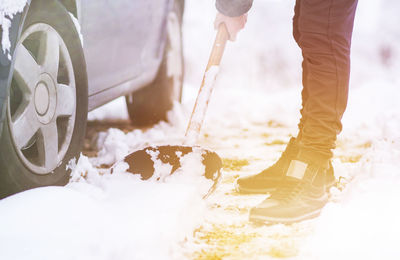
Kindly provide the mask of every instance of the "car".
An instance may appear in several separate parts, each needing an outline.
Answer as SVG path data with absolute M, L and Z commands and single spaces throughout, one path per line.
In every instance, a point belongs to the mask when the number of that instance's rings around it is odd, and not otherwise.
M 32 188 L 51 185 L 64 185 L 69 182 L 70 173 L 67 166 L 71 159 L 79 157 L 84 139 L 88 112 L 118 97 L 125 96 L 128 110 L 132 123 L 137 126 L 148 126 L 163 120 L 175 101 L 180 101 L 182 93 L 183 67 L 182 40 L 181 26 L 185 0 L 86 0 L 29 0 L 23 11 L 12 18 L 9 37 L 11 43 L 10 56 L 0 50 L 0 196 L 2 197 Z

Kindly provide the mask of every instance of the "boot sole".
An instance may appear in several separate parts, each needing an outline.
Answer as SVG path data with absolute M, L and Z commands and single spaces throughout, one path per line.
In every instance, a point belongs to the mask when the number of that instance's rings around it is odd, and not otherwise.
M 235 180 L 235 189 L 238 193 L 245 194 L 264 194 L 269 193 L 275 190 L 277 188 L 273 188 L 255 189 L 248 189 L 241 187 Z M 336 186 L 336 180 L 326 184 L 326 191 L 329 192 L 332 187 Z
M 264 194 L 269 193 L 275 190 L 277 188 L 273 188 L 255 189 L 248 189 L 241 187 L 240 186 L 237 182 L 236 180 L 235 183 L 235 189 L 238 193 L 245 194 Z
M 254 216 L 250 215 L 249 218 L 250 221 L 256 224 L 272 225 L 277 224 L 292 224 L 301 222 L 307 220 L 313 219 L 319 216 L 322 210 L 323 209 L 319 209 L 304 215 L 290 218 L 286 218 L 282 217 L 282 218 L 263 216 L 257 215 Z

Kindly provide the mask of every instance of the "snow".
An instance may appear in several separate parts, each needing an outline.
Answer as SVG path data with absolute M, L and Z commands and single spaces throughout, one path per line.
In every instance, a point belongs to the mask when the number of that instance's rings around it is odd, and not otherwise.
M 9 29 L 11 26 L 11 21 L 15 14 L 22 12 L 27 2 L 27 0 L 0 0 L 0 25 L 2 29 L 2 49 L 4 53 L 5 54 L 9 56 L 7 57 L 11 60 L 10 52 L 11 44 L 9 38 Z
M 246 224 L 247 214 L 239 214 L 246 209 L 257 204 L 266 197 L 228 196 L 233 186 L 221 187 L 221 191 L 213 197 L 213 203 L 226 208 L 221 212 L 207 212 L 206 221 L 203 225 L 222 225 L 229 231 L 229 225 L 236 225 L 233 232 L 243 232 L 262 237 L 249 243 L 225 245 L 227 258 L 268 259 L 276 252 L 299 259 L 399 259 L 400 253 L 397 244 L 400 227 L 398 219 L 400 215 L 400 193 L 398 189 L 400 178 L 400 167 L 399 158 L 400 144 L 399 69 L 400 39 L 397 28 L 400 18 L 395 14 L 399 7 L 398 1 L 359 1 L 353 38 L 351 87 L 348 108 L 343 118 L 344 129 L 339 138 L 334 164 L 336 177 L 344 177 L 349 183 L 343 192 L 332 190 L 333 199 L 324 209 L 322 215 L 304 231 L 304 224 L 287 227 L 278 225 L 268 228 L 255 228 Z M 206 143 L 213 146 L 222 158 L 247 158 L 251 164 L 242 170 L 240 174 L 253 174 L 274 162 L 280 151 L 267 149 L 259 144 L 264 140 L 257 136 L 265 133 L 286 140 L 288 134 L 295 134 L 299 116 L 300 98 L 300 52 L 291 36 L 291 20 L 293 1 L 255 1 L 245 31 L 240 33 L 236 44 L 228 44 L 221 67 L 204 132 L 212 136 Z M 195 70 L 200 55 L 206 55 L 207 47 L 191 45 L 186 54 L 187 59 L 186 70 L 189 85 L 196 82 L 200 77 Z M 205 4 L 189 2 L 186 8 L 207 15 L 212 21 L 213 10 Z M 208 24 L 201 27 L 199 18 L 192 16 L 188 18 L 190 26 L 197 26 L 207 40 L 213 34 L 207 30 Z M 286 127 L 280 134 L 265 128 L 265 122 L 270 120 Z M 350 157 L 354 154 L 362 156 L 359 162 L 342 162 L 341 158 L 345 155 Z M 384 48 L 390 48 L 389 57 L 381 55 Z M 213 253 L 212 247 L 204 245 L 202 249 Z M 195 32 L 188 28 L 188 34 L 195 38 Z M 195 247 L 199 242 L 195 239 L 195 243 L 188 246 Z
M 204 176 L 205 170 L 205 165 L 202 163 L 203 159 L 203 155 L 204 151 L 199 148 L 194 147 L 192 152 L 180 157 L 180 161 L 181 167 L 172 175 L 168 175 L 166 179 L 166 183 L 180 183 L 188 185 L 188 187 L 192 186 L 196 191 L 196 193 L 200 195 L 204 198 L 208 193 L 210 188 L 213 184 L 213 181 L 205 178 Z
M 150 178 L 153 180 L 159 180 L 164 181 L 166 177 L 168 177 L 172 170 L 173 167 L 174 166 L 168 163 L 164 163 L 159 159 L 158 158 L 160 152 L 158 151 L 147 150 L 147 155 L 148 153 L 151 157 L 152 162 L 153 160 L 154 166 L 154 173 L 152 177 Z
M 199 195 L 203 197 L 207 194 L 209 190 L 213 183 L 213 181 L 209 180 L 204 177 L 205 169 L 205 165 L 202 163 L 203 159 L 204 150 L 198 147 L 192 147 L 193 151 L 189 153 L 182 156 L 181 152 L 177 152 L 180 163 L 181 166 L 171 175 L 171 171 L 173 166 L 167 163 L 163 163 L 159 158 L 158 160 L 159 151 L 155 151 L 147 150 L 147 153 L 151 156 L 151 160 L 155 163 L 154 164 L 155 171 L 153 175 L 150 179 L 150 181 L 168 183 L 183 183 L 187 184 L 197 190 Z
M 129 153 L 150 145 L 181 144 L 215 34 L 212 24 L 215 13 L 213 1 L 186 1 L 183 33 L 185 37 L 184 45 L 186 74 L 183 104 L 175 106 L 169 115 L 170 123 L 162 122 L 147 131 L 139 129 L 126 133 L 118 129 L 110 129 L 100 133 L 97 140 L 98 154 L 94 157 L 81 156 L 79 161 L 69 163 L 73 171 L 70 183 L 65 187 L 47 187 L 24 192 L 0 201 L 0 259 L 189 259 L 214 256 L 229 259 L 272 259 L 278 257 L 297 259 L 400 259 L 398 243 L 400 207 L 400 106 L 399 78 L 400 58 L 398 0 L 364 0 L 359 2 L 353 40 L 351 85 L 348 108 L 343 119 L 344 129 L 338 140 L 338 145 L 333 163 L 336 177 L 347 183 L 343 191 L 331 189 L 332 197 L 319 218 L 296 225 L 253 226 L 248 221 L 248 209 L 265 199 L 265 195 L 245 196 L 234 193 L 234 178 L 259 172 L 276 160 L 290 136 L 295 134 L 299 116 L 301 84 L 301 54 L 291 35 L 291 17 L 293 13 L 293 1 L 255 0 L 246 29 L 239 34 L 236 42 L 228 44 L 220 68 L 198 145 L 215 151 L 224 159 L 245 160 L 249 163 L 237 170 L 224 169 L 222 183 L 215 193 L 206 200 L 202 199 L 203 189 L 210 184 L 199 175 L 200 168 L 198 154 L 181 157 L 182 169 L 162 181 L 141 181 L 138 176 L 127 173 L 127 165 L 120 161 Z M 122 98 L 89 114 L 89 120 L 128 119 Z M 109 167 L 114 164 L 112 175 Z
M 352 180 L 344 191 L 339 194 L 339 198 L 326 206 L 316 225 L 316 232 L 310 239 L 310 246 L 318 259 L 335 259 L 342 258 L 349 259 L 353 258 L 372 259 L 382 258 L 387 259 L 397 259 L 400 255 L 400 251 L 397 245 L 400 232 L 400 225 L 398 219 L 400 215 L 399 187 L 400 181 L 400 117 L 398 101 L 400 97 L 397 84 L 381 80 L 380 84 L 386 86 L 377 91 L 377 82 L 372 82 L 356 90 L 349 106 L 344 123 L 348 128 L 343 133 L 343 140 L 359 139 L 357 141 L 371 142 L 371 147 L 365 150 L 362 159 L 356 164 L 340 165 L 341 175 Z
M 178 173 L 175 179 L 167 183 L 141 181 L 137 176 L 124 172 L 124 167 L 114 168 L 113 174 L 99 175 L 98 170 L 93 167 L 86 156 L 82 156 L 74 169 L 74 177 L 66 187 L 54 187 L 40 188 L 21 193 L 1 201 L 0 206 L 1 234 L 0 232 L 1 250 L 0 255 L 1 259 L 146 259 L 150 256 L 155 259 L 165 259 L 169 256 L 175 256 L 178 260 L 180 252 L 176 250 L 176 241 L 182 241 L 186 236 L 191 235 L 192 231 L 201 220 L 204 203 L 195 189 L 197 185 L 182 180 Z M 76 176 L 85 174 L 85 178 Z
M 398 159 L 400 155 L 400 138 L 398 134 L 395 140 L 389 141 L 381 140 L 375 141 L 372 147 L 363 158 L 349 173 L 355 175 L 355 180 L 350 183 L 344 192 L 340 196 L 340 200 L 327 205 L 317 222 L 317 229 L 310 242 L 316 255 L 325 259 L 350 258 L 375 259 L 379 258 L 390 259 L 398 259 L 400 251 L 397 245 L 400 228 L 398 221 L 400 210 L 398 185 L 400 184 Z
M 130 117 L 129 116 L 125 101 L 125 97 L 120 97 L 105 105 L 98 108 L 92 111 L 88 114 L 88 120 L 91 121 L 100 120 L 98 121 L 105 120 L 120 120 L 127 119 Z

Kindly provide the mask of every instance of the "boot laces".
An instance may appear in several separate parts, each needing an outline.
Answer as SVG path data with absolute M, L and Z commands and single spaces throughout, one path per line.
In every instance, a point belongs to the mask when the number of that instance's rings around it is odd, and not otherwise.
M 279 201 L 288 203 L 299 196 L 303 191 L 304 189 L 304 183 L 301 181 L 286 181 L 274 191 L 271 195 L 270 199 L 275 199 Z

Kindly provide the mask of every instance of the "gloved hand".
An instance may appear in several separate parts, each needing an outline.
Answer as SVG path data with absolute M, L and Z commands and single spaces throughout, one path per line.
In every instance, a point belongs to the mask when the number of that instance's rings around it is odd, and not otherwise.
M 235 41 L 237 36 L 238 32 L 244 28 L 247 21 L 247 13 L 237 17 L 232 17 L 226 16 L 221 13 L 218 12 L 215 19 L 214 25 L 215 29 L 219 29 L 218 28 L 221 23 L 225 23 L 227 29 L 230 36 L 229 40 L 231 41 Z

